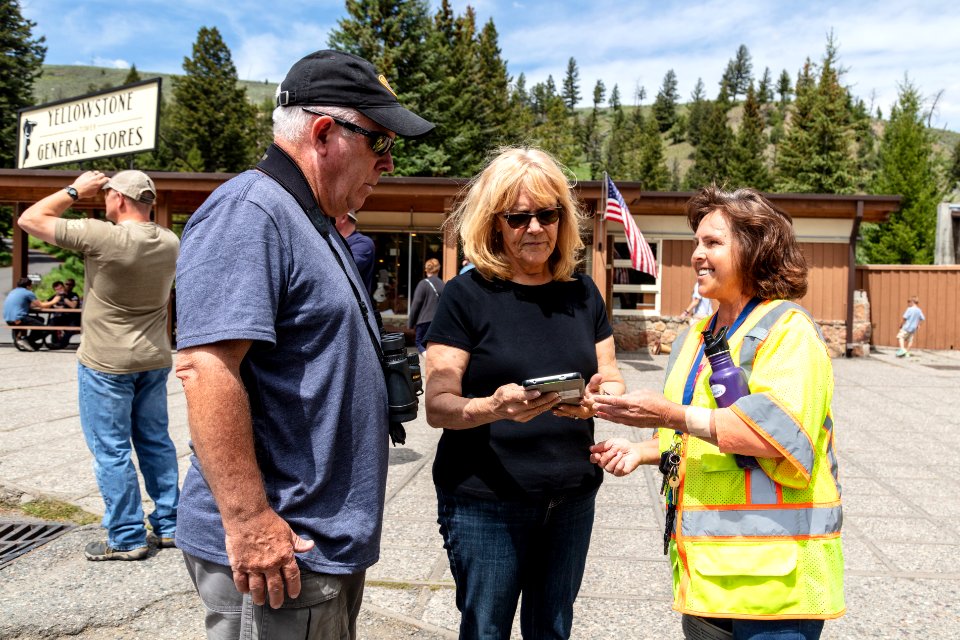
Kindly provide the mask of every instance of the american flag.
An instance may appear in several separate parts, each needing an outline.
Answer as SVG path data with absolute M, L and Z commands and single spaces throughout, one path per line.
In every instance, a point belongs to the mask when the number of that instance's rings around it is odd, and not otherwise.
M 647 273 L 655 278 L 657 277 L 657 267 L 655 259 L 649 245 L 645 240 L 639 228 L 634 221 L 622 196 L 611 179 L 607 175 L 606 179 L 607 191 L 606 206 L 604 219 L 619 222 L 624 226 L 628 246 L 631 258 L 632 267 L 636 270 Z

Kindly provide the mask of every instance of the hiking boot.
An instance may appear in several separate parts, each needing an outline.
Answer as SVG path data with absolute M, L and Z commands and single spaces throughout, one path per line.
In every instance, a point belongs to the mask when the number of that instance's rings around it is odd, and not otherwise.
M 174 536 L 158 536 L 151 531 L 147 535 L 147 541 L 148 545 L 158 548 L 176 548 Z
M 36 346 L 35 346 L 25 338 L 18 338 L 16 341 L 16 345 L 19 350 L 31 352 L 36 352 L 37 350 Z
M 86 546 L 85 551 L 86 558 L 91 561 L 100 561 L 113 560 L 130 561 L 142 560 L 148 557 L 149 550 L 148 546 L 139 547 L 134 549 L 123 551 L 113 549 L 106 541 L 100 541 L 96 542 L 92 542 Z

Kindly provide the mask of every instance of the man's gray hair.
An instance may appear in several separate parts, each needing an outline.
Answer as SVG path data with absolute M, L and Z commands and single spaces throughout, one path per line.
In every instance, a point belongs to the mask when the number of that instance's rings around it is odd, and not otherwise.
M 315 115 L 303 110 L 302 105 L 278 106 L 273 112 L 273 134 L 275 140 L 284 140 L 289 142 L 298 143 L 307 135 Z M 311 110 L 320 112 L 336 118 L 356 123 L 360 115 L 358 111 L 350 108 L 335 106 L 309 106 Z M 354 132 L 344 129 L 345 135 L 354 135 Z

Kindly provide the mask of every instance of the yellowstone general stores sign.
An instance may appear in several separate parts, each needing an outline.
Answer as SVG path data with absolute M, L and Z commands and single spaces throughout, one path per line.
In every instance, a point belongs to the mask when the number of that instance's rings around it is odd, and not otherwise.
M 112 89 L 24 109 L 18 111 L 18 140 L 17 167 L 23 169 L 37 168 L 98 158 L 124 155 L 153 150 L 157 145 L 161 79 L 157 78 Z

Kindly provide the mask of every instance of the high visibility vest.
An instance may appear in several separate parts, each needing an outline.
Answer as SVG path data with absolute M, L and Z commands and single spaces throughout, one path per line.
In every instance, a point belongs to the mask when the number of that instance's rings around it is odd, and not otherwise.
M 835 618 L 844 614 L 840 491 L 831 412 L 833 381 L 831 362 L 818 327 L 803 308 L 790 302 L 779 300 L 760 303 L 729 339 L 732 357 L 747 372 L 751 394 L 734 403 L 733 411 L 782 453 L 782 458 L 758 459 L 760 469 L 739 469 L 733 456 L 698 438 L 684 435 L 676 523 L 669 551 L 673 574 L 674 609 L 691 615 L 748 619 Z M 682 403 L 684 388 L 710 318 L 704 318 L 679 339 L 668 364 L 664 395 L 673 402 Z M 710 365 L 705 356 L 696 379 L 691 405 L 716 409 L 709 385 Z M 670 429 L 659 429 L 660 451 L 671 447 L 676 433 Z

